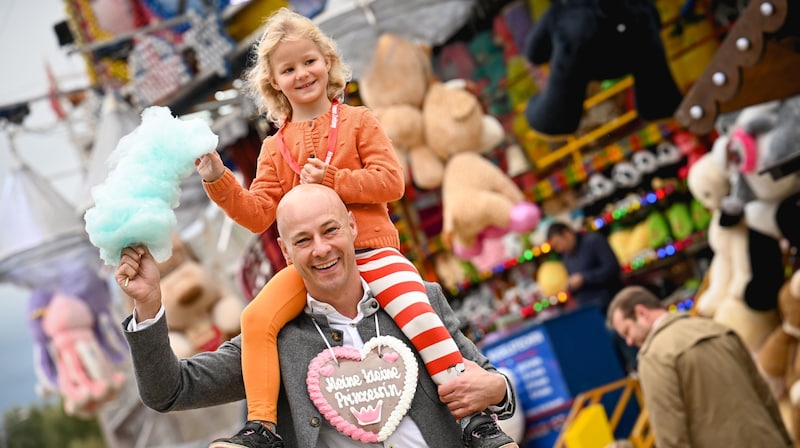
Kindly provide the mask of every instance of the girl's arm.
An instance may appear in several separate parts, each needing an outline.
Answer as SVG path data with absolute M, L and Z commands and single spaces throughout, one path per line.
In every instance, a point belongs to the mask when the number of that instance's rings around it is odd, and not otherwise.
M 284 193 L 278 180 L 279 174 L 267 148 L 273 138 L 269 137 L 263 142 L 258 161 L 256 175 L 249 188 L 244 188 L 239 182 L 230 169 L 225 168 L 225 174 L 217 181 L 203 184 L 208 196 L 232 219 L 240 225 L 255 233 L 260 233 L 266 230 L 275 220 L 275 209 L 278 202 Z

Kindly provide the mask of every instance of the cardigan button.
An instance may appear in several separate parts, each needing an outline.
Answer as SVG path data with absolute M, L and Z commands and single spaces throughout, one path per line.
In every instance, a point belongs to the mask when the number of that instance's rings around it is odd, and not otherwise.
M 320 419 L 317 417 L 312 417 L 310 421 L 310 425 L 313 427 L 319 427 L 320 425 Z

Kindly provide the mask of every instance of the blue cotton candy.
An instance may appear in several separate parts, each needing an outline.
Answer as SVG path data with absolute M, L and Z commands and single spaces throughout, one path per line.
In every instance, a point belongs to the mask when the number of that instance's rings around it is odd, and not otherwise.
M 142 122 L 134 131 L 120 139 L 108 162 L 110 170 L 105 182 L 90 189 L 95 205 L 85 213 L 86 231 L 92 244 L 100 250 L 100 257 L 108 265 L 117 265 L 123 248 L 138 244 L 146 244 L 156 261 L 164 262 L 172 255 L 172 237 L 177 227 L 177 219 L 173 209 L 179 205 L 180 181 L 192 173 L 196 158 L 216 150 L 218 138 L 201 119 L 183 120 L 173 117 L 168 107 L 153 106 L 146 109 L 141 114 Z

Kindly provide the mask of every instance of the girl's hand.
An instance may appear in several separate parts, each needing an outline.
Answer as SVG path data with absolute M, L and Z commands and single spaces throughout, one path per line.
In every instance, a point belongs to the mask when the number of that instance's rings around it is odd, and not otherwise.
M 204 182 L 214 182 L 218 180 L 223 176 L 225 168 L 220 156 L 215 150 L 213 152 L 203 155 L 195 161 L 195 165 Z
M 310 184 L 314 183 L 318 184 L 322 184 L 324 177 L 325 171 L 328 165 L 323 161 L 314 157 L 310 157 L 307 162 L 303 167 L 300 174 L 300 184 Z

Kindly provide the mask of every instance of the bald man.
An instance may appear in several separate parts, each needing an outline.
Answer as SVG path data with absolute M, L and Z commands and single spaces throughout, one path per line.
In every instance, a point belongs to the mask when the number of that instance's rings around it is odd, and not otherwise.
M 332 189 L 316 184 L 298 185 L 283 197 L 276 211 L 280 246 L 286 258 L 302 275 L 308 294 L 305 312 L 284 327 L 278 338 L 281 373 L 281 393 L 278 412 L 278 433 L 282 435 L 286 446 L 309 447 L 365 446 L 342 434 L 324 418 L 309 396 L 306 378 L 310 362 L 322 352 L 336 346 L 360 348 L 377 334 L 393 336 L 413 350 L 413 346 L 375 299 L 356 268 L 354 243 L 358 230 L 352 215 Z M 241 348 L 239 336 L 224 344 L 216 351 L 178 360 L 170 349 L 155 262 L 144 247 L 125 248 L 115 276 L 124 292 L 134 299 L 135 311 L 123 323 L 131 351 L 141 398 L 147 406 L 162 412 L 216 405 L 245 398 L 241 372 Z M 426 282 L 426 289 L 432 305 L 452 335 L 467 362 L 465 372 L 454 380 L 437 387 L 424 368 L 418 370 L 417 387 L 406 415 L 385 442 L 367 446 L 440 447 L 463 447 L 462 432 L 457 419 L 488 409 L 501 418 L 511 417 L 515 406 L 510 384 L 459 330 L 459 324 L 438 284 Z M 497 425 L 488 415 L 483 427 L 473 431 L 478 438 L 487 425 Z M 418 366 L 423 361 L 415 351 Z M 516 443 L 510 442 L 508 447 L 517 447 Z

